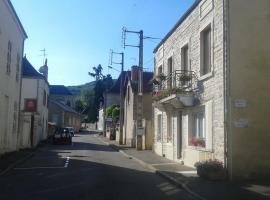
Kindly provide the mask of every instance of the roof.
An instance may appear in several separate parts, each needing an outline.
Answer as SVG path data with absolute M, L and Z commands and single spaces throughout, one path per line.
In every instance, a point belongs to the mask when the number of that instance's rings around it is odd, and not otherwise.
M 62 110 L 66 112 L 77 114 L 79 114 L 79 113 L 70 107 L 58 101 L 50 99 L 49 101 L 50 103 L 55 105 L 61 109 Z
M 150 81 L 153 77 L 153 72 L 143 72 L 143 93 L 147 93 L 152 92 L 152 83 L 150 83 Z M 131 86 L 133 91 L 136 92 L 137 92 L 138 88 L 138 82 L 136 81 L 131 81 L 131 73 L 128 73 L 128 76 L 126 76 L 126 80 L 124 81 L 127 81 L 127 80 L 131 82 Z M 125 84 L 125 88 L 127 84 L 127 82 Z
M 13 6 L 10 0 L 7 0 L 8 4 L 10 7 L 13 13 L 14 14 L 17 21 L 25 37 L 25 38 L 29 38 L 28 37 L 24 28 L 22 25 L 22 24 Z
M 68 88 L 63 85 L 50 85 L 50 95 L 72 95 L 72 94 L 68 89 Z
M 158 45 L 155 47 L 153 52 L 156 53 L 159 47 L 170 37 L 173 33 L 183 22 L 189 15 L 199 4 L 202 1 L 200 0 L 195 0 L 195 1 L 192 5 L 182 16 L 169 32 L 168 32 Z
M 126 75 L 132 73 L 129 71 L 123 71 L 119 76 L 115 83 L 114 84 L 110 89 L 108 92 L 109 93 L 120 93 L 121 79 L 121 77 L 125 78 Z
M 32 77 L 36 77 L 44 79 L 46 79 L 45 77 L 36 70 L 28 60 L 25 56 L 23 59 L 22 71 L 22 75 L 25 76 Z

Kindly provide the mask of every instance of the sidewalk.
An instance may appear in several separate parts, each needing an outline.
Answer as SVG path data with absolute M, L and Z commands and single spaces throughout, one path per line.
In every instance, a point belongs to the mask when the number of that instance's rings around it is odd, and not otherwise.
M 34 155 L 36 151 L 37 151 L 41 148 L 46 144 L 48 143 L 47 139 L 46 141 L 42 141 L 34 148 L 28 149 L 24 149 L 17 151 L 6 153 L 2 155 L 0 155 L 0 177 L 5 174 L 11 169 L 15 167 L 17 165 L 23 162 Z
M 211 181 L 205 180 L 197 176 L 196 169 L 189 167 L 185 166 L 157 155 L 151 150 L 138 151 L 133 148 L 121 145 L 118 145 L 115 141 L 111 141 L 101 136 L 99 138 L 105 142 L 108 145 L 129 157 L 141 163 L 141 164 L 154 172 L 186 190 L 198 199 L 217 200 L 234 200 L 232 199 L 241 200 L 262 200 L 270 199 L 270 182 L 266 183 L 234 183 L 226 181 Z

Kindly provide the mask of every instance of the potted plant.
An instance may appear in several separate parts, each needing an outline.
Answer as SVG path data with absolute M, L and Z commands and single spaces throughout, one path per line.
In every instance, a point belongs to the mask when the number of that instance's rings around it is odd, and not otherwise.
M 186 82 L 192 80 L 192 75 L 190 74 L 182 74 L 180 77 L 180 81 Z
M 205 139 L 204 138 L 192 137 L 189 141 L 189 145 L 197 147 L 205 147 Z
M 166 76 L 162 73 L 161 73 L 157 75 L 156 78 L 158 81 L 162 81 L 166 80 Z
M 200 162 L 196 162 L 194 166 L 196 167 L 198 176 L 199 176 L 206 179 L 215 181 L 220 180 L 224 180 L 226 177 L 226 171 L 224 167 L 222 162 L 218 160 L 214 159 L 215 160 L 209 159 L 211 160 L 208 160 Z

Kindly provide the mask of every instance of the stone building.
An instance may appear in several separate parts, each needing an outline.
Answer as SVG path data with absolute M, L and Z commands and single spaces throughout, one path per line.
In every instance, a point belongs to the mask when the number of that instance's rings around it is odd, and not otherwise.
M 20 120 L 20 130 L 18 148 L 30 148 L 35 146 L 41 141 L 47 139 L 48 135 L 48 104 L 49 88 L 49 84 L 47 79 L 48 71 L 47 60 L 45 65 L 40 68 L 47 69 L 43 74 L 39 73 L 35 69 L 27 59 L 25 56 L 23 59 L 22 81 L 21 90 Z
M 137 117 L 138 83 L 138 66 L 132 66 L 131 73 L 127 73 L 125 78 L 124 85 L 124 97 L 123 130 L 123 136 L 122 140 L 124 144 L 134 147 L 136 147 L 137 133 L 136 129 L 137 121 Z M 153 138 L 152 131 L 152 110 L 151 106 L 152 102 L 152 86 L 150 81 L 153 77 L 153 72 L 143 72 L 143 103 L 142 107 L 143 111 L 143 117 L 142 115 L 143 122 L 144 132 L 142 136 L 142 149 L 152 149 L 152 142 Z
M 155 91 L 153 104 L 155 125 L 154 150 L 157 154 L 192 167 L 198 161 L 210 159 L 217 159 L 222 161 L 227 169 L 231 179 L 243 179 L 269 177 L 270 160 L 269 151 L 270 128 L 268 124 L 270 95 L 267 88 L 270 84 L 270 42 L 269 38 L 270 32 L 270 0 L 264 0 L 256 1 L 252 0 L 197 0 L 168 33 L 154 50 L 155 58 Z
M 61 127 L 74 127 L 77 132 L 78 132 L 81 126 L 81 115 L 75 109 L 75 104 L 77 97 L 78 96 L 72 95 L 72 94 L 68 89 L 68 88 L 63 85 L 50 85 L 49 107 L 49 122 L 54 123 L 56 126 Z
M 0 130 L 0 154 L 11 151 L 17 150 L 17 144 L 19 121 L 20 90 L 21 84 L 21 74 L 22 60 L 24 49 L 24 42 L 27 36 L 23 27 L 10 1 L 8 0 L 1 0 L 0 3 Z

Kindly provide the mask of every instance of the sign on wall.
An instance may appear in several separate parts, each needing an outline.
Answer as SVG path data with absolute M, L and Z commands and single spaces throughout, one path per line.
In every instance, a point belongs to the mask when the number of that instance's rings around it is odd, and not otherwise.
M 36 112 L 37 110 L 37 100 L 35 99 L 25 99 L 24 110 L 24 111 L 29 112 Z

